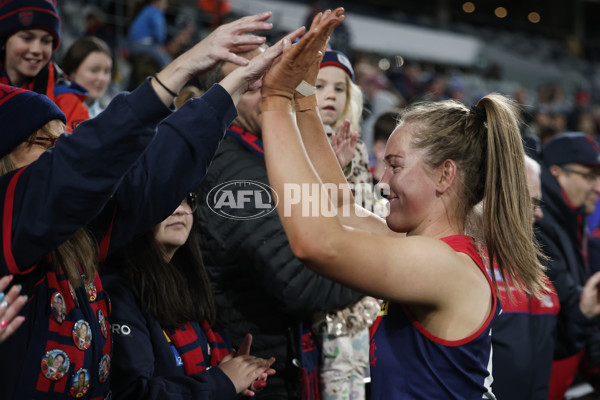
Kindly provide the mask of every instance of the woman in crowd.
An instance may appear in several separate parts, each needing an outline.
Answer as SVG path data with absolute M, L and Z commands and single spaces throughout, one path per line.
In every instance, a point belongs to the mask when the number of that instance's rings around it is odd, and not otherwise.
M 91 119 L 99 114 L 106 106 L 101 101 L 111 82 L 113 62 L 110 49 L 104 41 L 94 36 L 85 36 L 77 40 L 70 46 L 62 60 L 63 71 L 76 83 L 88 91 L 88 95 L 84 103 L 88 109 Z
M 67 399 L 82 371 L 89 377 L 89 385 L 84 385 L 84 395 L 91 399 L 101 399 L 109 395 L 110 382 L 100 370 L 102 359 L 112 356 L 112 337 L 106 326 L 110 313 L 110 303 L 96 272 L 96 262 L 165 218 L 189 191 L 202 179 L 226 128 L 236 115 L 234 104 L 244 92 L 258 85 L 264 72 L 281 51 L 281 43 L 272 47 L 250 63 L 234 54 L 264 43 L 265 38 L 245 33 L 272 28 L 266 21 L 271 13 L 261 13 L 222 26 L 133 92 L 118 95 L 102 114 L 79 125 L 77 134 L 60 136 L 67 118 L 49 98 L 26 90 L 4 86 L 0 87 L 0 116 L 5 134 L 0 141 L 0 184 L 2 189 L 3 229 L 1 233 L 4 249 L 0 264 L 0 274 L 12 273 L 30 299 L 22 312 L 26 318 L 19 335 L 13 335 L 0 345 L 0 352 L 13 361 L 1 365 L 0 399 L 48 398 Z M 200 99 L 191 100 L 170 116 L 169 106 L 180 89 L 193 77 L 213 67 L 222 60 L 246 66 L 215 85 Z M 59 296 L 66 307 L 66 315 L 59 320 L 51 310 Z M 85 323 L 91 346 L 78 346 L 78 334 Z M 49 366 L 58 358 L 65 359 L 58 374 L 47 374 Z M 268 365 L 266 360 L 260 369 L 255 364 L 252 373 L 260 376 Z
M 502 278 L 507 277 L 536 297 L 543 291 L 543 268 L 539 263 L 531 225 L 532 211 L 525 177 L 524 156 L 515 110 L 509 100 L 499 95 L 486 95 L 472 110 L 454 101 L 422 104 L 406 112 L 387 143 L 385 160 L 387 167 L 381 183 L 389 185 L 390 213 L 385 222 L 356 207 L 334 156 L 325 138 L 314 98 L 306 87 L 314 85 L 328 33 L 343 20 L 342 8 L 316 16 L 310 31 L 295 45 L 286 44 L 281 60 L 270 69 L 263 82 L 262 119 L 266 158 L 270 184 L 277 193 L 284 193 L 284 185 L 315 185 L 313 196 L 292 205 L 280 200 L 278 211 L 294 253 L 315 271 L 369 295 L 385 300 L 373 330 L 370 361 L 373 399 L 473 399 L 492 398 L 490 362 L 491 354 L 490 326 L 500 311 L 494 283 L 486 273 L 485 264 L 497 264 Z M 302 214 L 302 208 L 317 194 L 325 194 L 331 189 L 339 218 L 326 217 L 324 213 Z M 484 200 L 484 243 L 476 243 L 464 233 L 467 218 L 475 205 Z M 292 99 L 295 104 L 297 121 L 290 111 Z
M 101 273 L 105 289 L 111 297 L 113 310 L 110 321 L 122 329 L 114 330 L 114 353 L 111 384 L 115 397 L 131 399 L 166 398 L 188 398 L 194 394 L 199 398 L 233 399 L 239 393 L 254 395 L 249 388 L 256 389 L 265 384 L 264 378 L 256 382 L 256 377 L 249 375 L 240 367 L 238 357 L 247 357 L 250 342 L 234 358 L 230 355 L 231 345 L 225 336 L 214 330 L 217 314 L 209 280 L 203 264 L 195 230 L 193 213 L 197 204 L 196 194 L 190 193 L 169 217 L 113 254 L 102 268 Z M 252 363 L 263 365 L 261 359 L 255 359 Z
M 45 95 L 55 102 L 67 117 L 66 131 L 71 132 L 80 123 L 89 118 L 89 113 L 83 103 L 87 94 L 85 89 L 66 78 L 55 62 L 51 61 L 52 54 L 59 46 L 61 24 L 55 0 L 21 0 L 3 2 L 0 6 L 0 83 L 31 90 Z

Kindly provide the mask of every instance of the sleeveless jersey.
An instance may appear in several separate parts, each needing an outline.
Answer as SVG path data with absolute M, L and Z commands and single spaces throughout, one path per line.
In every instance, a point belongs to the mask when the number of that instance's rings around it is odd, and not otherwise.
M 384 302 L 381 310 L 372 330 L 370 357 L 372 388 L 372 400 L 409 399 L 496 399 L 491 390 L 491 359 L 492 355 L 491 334 L 491 324 L 501 311 L 491 280 L 487 274 L 482 260 L 468 236 L 457 235 L 441 239 L 455 250 L 471 257 L 485 275 L 492 290 L 493 300 L 492 310 L 483 325 L 473 334 L 463 339 L 451 341 L 442 339 L 429 332 L 414 318 L 406 307 L 399 303 Z

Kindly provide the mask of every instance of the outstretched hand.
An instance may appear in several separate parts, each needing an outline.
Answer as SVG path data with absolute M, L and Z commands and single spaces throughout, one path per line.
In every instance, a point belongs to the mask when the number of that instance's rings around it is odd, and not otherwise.
M 331 144 L 337 159 L 342 169 L 346 167 L 350 163 L 353 158 L 358 138 L 358 132 L 350 132 L 350 120 L 344 120 L 338 129 L 337 134 L 332 134 L 331 139 Z
M 262 88 L 262 97 L 281 96 L 291 100 L 294 94 L 295 89 L 309 72 L 314 70 L 316 64 L 317 66 L 316 72 L 318 75 L 318 66 L 323 56 L 330 34 L 344 19 L 344 9 L 340 7 L 332 11 L 328 10 L 315 16 L 310 29 L 298 42 L 292 45 L 290 41 L 284 39 L 283 46 L 283 56 L 275 62 L 264 78 Z M 315 76 L 313 82 L 308 82 L 314 84 Z
M 261 87 L 263 78 L 265 74 L 277 58 L 281 56 L 285 41 L 289 41 L 294 40 L 304 33 L 304 28 L 302 27 L 287 35 L 278 42 L 261 53 L 250 61 L 247 66 L 237 68 L 227 75 L 220 83 L 228 92 L 232 97 L 235 104 L 238 101 L 240 96 L 248 90 L 256 90 Z
M 266 41 L 265 37 L 249 34 L 249 32 L 258 31 L 266 31 L 272 29 L 272 24 L 265 21 L 271 17 L 271 11 L 244 17 L 230 23 L 222 25 L 217 28 L 209 35 L 197 44 L 191 49 L 182 55 L 184 64 L 192 76 L 203 73 L 211 69 L 219 62 L 230 62 L 237 65 L 243 66 L 248 64 L 248 60 L 236 54 L 253 50 Z

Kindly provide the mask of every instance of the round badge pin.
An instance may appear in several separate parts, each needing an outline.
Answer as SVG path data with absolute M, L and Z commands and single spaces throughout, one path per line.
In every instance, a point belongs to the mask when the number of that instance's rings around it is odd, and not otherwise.
M 70 362 L 68 355 L 63 350 L 57 349 L 52 349 L 47 352 L 42 359 L 41 364 L 41 370 L 45 377 L 50 380 L 57 381 L 64 377 L 69 370 Z
M 52 314 L 56 321 L 60 324 L 62 324 L 66 318 L 66 307 L 64 298 L 60 292 L 55 292 L 51 298 L 50 305 Z
M 104 354 L 101 359 L 99 365 L 99 379 L 98 379 L 100 383 L 104 383 L 107 379 L 110 373 L 111 360 L 109 355 L 108 354 Z
M 74 342 L 78 349 L 83 350 L 87 350 L 90 346 L 92 338 L 92 334 L 89 323 L 83 320 L 78 320 L 75 324 L 72 331 L 72 335 Z
M 106 319 L 102 311 L 102 310 L 99 309 L 97 313 L 98 321 L 100 325 L 101 329 L 101 332 L 104 338 L 107 338 L 108 324 Z
M 82 368 L 75 372 L 72 378 L 71 383 L 71 387 L 70 392 L 71 396 L 76 398 L 80 398 L 84 396 L 88 392 L 90 385 L 90 377 L 88 371 Z

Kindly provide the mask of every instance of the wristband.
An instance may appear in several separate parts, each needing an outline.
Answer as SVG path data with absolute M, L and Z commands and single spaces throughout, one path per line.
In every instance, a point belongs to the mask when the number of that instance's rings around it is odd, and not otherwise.
M 167 87 L 164 83 L 160 81 L 156 73 L 155 75 L 154 73 L 153 77 L 159 85 L 163 87 L 171 96 L 176 97 L 179 95 Z
M 294 107 L 296 111 L 305 111 L 313 109 L 317 106 L 316 96 L 314 94 L 305 97 L 299 98 L 294 98 Z
M 316 87 L 310 84 L 303 80 L 302 81 L 298 86 L 297 86 L 295 90 L 302 95 L 306 97 L 307 97 L 316 93 Z
M 261 104 L 261 113 L 268 111 L 281 111 L 292 112 L 291 101 L 285 97 L 279 96 L 269 96 L 263 98 Z

